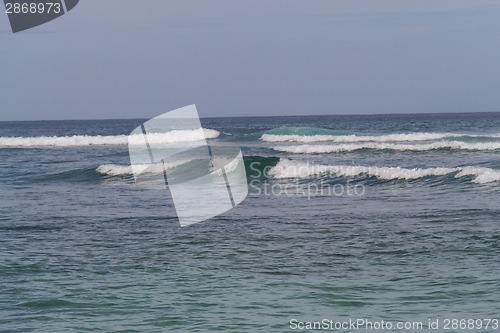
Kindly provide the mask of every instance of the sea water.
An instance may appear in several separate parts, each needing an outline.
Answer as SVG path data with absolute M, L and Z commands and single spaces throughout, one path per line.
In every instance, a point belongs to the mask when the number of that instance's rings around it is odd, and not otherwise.
M 178 225 L 175 209 L 168 192 L 135 184 L 127 149 L 127 135 L 146 119 L 123 120 L 0 122 L 0 331 L 13 332 L 46 331 L 161 332 L 288 332 L 313 322 L 363 320 L 375 323 L 422 322 L 422 328 L 407 331 L 429 331 L 429 320 L 438 321 L 442 331 L 450 320 L 484 320 L 483 327 L 472 331 L 495 332 L 494 323 L 485 328 L 487 319 L 500 319 L 500 113 L 454 114 L 213 118 L 201 119 L 210 143 L 234 143 L 243 150 L 250 195 L 234 209 L 204 222 L 183 228 Z M 175 140 L 194 140 L 199 133 L 178 133 Z M 360 331 L 351 327 L 337 331 Z

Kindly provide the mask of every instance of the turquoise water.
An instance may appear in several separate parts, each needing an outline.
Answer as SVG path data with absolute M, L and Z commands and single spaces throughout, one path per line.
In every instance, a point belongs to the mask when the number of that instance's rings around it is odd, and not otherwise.
M 374 321 L 422 321 L 425 329 L 406 332 L 426 331 L 428 319 L 440 319 L 440 331 L 457 332 L 462 330 L 444 330 L 444 319 L 500 319 L 500 113 L 487 114 L 233 118 L 202 119 L 203 126 L 221 133 L 213 142 L 233 142 L 241 147 L 246 159 L 250 195 L 236 208 L 208 221 L 185 228 L 179 227 L 169 193 L 136 185 L 129 169 L 128 147 L 119 140 L 145 120 L 127 120 L 0 123 L 0 251 L 0 332 L 52 331 L 155 332 L 292 332 L 290 321 L 346 320 L 364 318 Z M 470 332 L 497 332 L 492 326 Z M 306 165 L 298 175 L 290 176 L 298 167 Z M 333 194 L 327 190 L 347 189 Z

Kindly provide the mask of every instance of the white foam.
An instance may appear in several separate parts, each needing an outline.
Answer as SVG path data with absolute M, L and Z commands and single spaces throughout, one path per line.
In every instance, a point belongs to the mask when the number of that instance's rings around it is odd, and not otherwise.
M 132 167 L 131 165 L 126 165 L 106 164 L 99 166 L 96 171 L 104 175 L 115 176 L 134 175 L 134 168 L 137 174 L 144 172 L 152 174 L 159 174 L 163 173 L 165 169 L 171 169 L 186 163 L 190 161 L 188 159 L 184 161 L 179 161 L 172 163 L 166 163 L 163 165 L 162 163 L 150 164 L 136 164 Z
M 134 170 L 136 174 L 140 174 L 144 172 L 151 174 L 160 174 L 164 172 L 164 169 L 168 170 L 177 167 L 186 163 L 190 162 L 192 160 L 182 160 L 176 162 L 161 164 L 163 163 L 149 164 L 134 164 L 133 166 L 129 165 L 105 164 L 98 167 L 96 171 L 104 175 L 113 176 L 121 176 L 134 175 Z M 237 158 L 235 159 L 227 159 L 227 163 L 225 163 L 224 170 L 227 173 L 233 172 L 238 166 L 242 159 Z M 222 169 L 216 169 L 218 170 L 213 170 L 214 174 L 222 175 Z
M 73 135 L 75 136 L 49 137 L 45 136 L 37 137 L 0 137 L 0 148 L 19 147 L 23 148 L 38 147 L 48 147 L 52 146 L 59 147 L 85 146 L 100 145 L 125 145 L 129 144 L 129 135 L 101 136 Z M 209 129 L 197 129 L 195 130 L 178 130 L 165 133 L 154 133 L 148 134 L 148 141 L 151 143 L 170 143 L 191 142 L 217 138 L 220 134 L 218 131 Z M 137 144 L 144 142 L 141 135 L 137 135 L 137 140 L 132 135 L 130 138 L 130 144 Z
M 429 176 L 441 176 L 458 171 L 454 168 L 441 168 L 419 169 L 406 169 L 398 167 L 376 167 L 358 166 L 328 165 L 317 165 L 301 162 L 294 161 L 287 159 L 280 159 L 279 163 L 269 171 L 269 175 L 279 179 L 286 178 L 306 178 L 323 174 L 333 174 L 341 176 L 351 177 L 364 174 L 387 180 L 392 179 L 414 179 Z
M 500 134 L 488 135 L 476 135 L 452 133 L 408 133 L 406 134 L 392 134 L 376 136 L 344 135 L 286 135 L 264 134 L 261 136 L 261 140 L 268 142 L 299 142 L 303 143 L 324 142 L 326 141 L 342 143 L 369 142 L 407 142 L 422 141 L 437 140 L 456 137 L 477 137 L 500 138 Z
M 218 157 L 216 165 L 221 165 L 224 167 L 213 170 L 213 168 L 211 171 L 212 173 L 220 176 L 224 173 L 228 174 L 236 170 L 237 168 L 243 160 L 241 155 L 239 155 L 235 158 L 219 158 Z
M 269 171 L 269 175 L 277 179 L 296 178 L 309 178 L 320 175 L 326 174 L 330 174 L 338 176 L 353 177 L 360 175 L 364 175 L 373 176 L 385 180 L 394 180 L 398 179 L 409 180 L 432 176 L 441 176 L 456 173 L 455 177 L 458 178 L 471 175 L 476 177 L 473 182 L 482 184 L 491 182 L 500 181 L 500 170 L 495 170 L 487 168 L 471 167 L 441 168 L 415 168 L 411 169 L 398 167 L 380 167 L 358 166 L 330 165 L 318 165 L 286 159 L 280 159 L 279 163 Z
M 130 166 L 110 164 L 100 165 L 96 170 L 96 171 L 104 175 L 114 176 L 129 175 L 133 174 L 132 167 Z M 144 167 L 147 168 L 147 166 Z
M 279 146 L 273 147 L 274 150 L 284 152 L 299 154 L 317 154 L 341 152 L 353 151 L 363 149 L 389 150 L 410 151 L 425 151 L 442 149 L 489 151 L 500 149 L 500 142 L 476 143 L 468 143 L 457 141 L 438 141 L 438 142 L 418 144 L 377 143 L 373 142 L 347 144 L 325 145 L 301 145 Z
M 165 133 L 147 133 L 148 142 L 151 144 L 160 144 L 167 143 L 165 144 L 175 143 L 190 142 L 201 141 L 207 139 L 211 139 L 216 138 L 221 134 L 218 131 L 209 129 L 200 129 L 193 130 L 176 130 Z M 139 140 L 134 140 L 134 136 L 130 136 L 129 144 L 141 144 L 144 142 L 141 135 L 137 135 Z
M 454 177 L 458 178 L 472 175 L 477 177 L 472 181 L 476 183 L 483 184 L 493 182 L 500 181 L 500 170 L 496 170 L 488 168 L 480 167 L 465 167 Z

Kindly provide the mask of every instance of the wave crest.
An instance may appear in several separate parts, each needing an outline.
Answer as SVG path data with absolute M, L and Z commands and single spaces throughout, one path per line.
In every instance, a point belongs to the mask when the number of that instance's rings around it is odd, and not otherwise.
M 363 149 L 386 150 L 411 151 L 426 151 L 442 149 L 489 151 L 500 149 L 500 142 L 476 143 L 468 143 L 457 141 L 440 141 L 426 144 L 407 144 L 385 143 L 366 143 L 348 144 L 326 145 L 302 145 L 276 146 L 272 148 L 277 151 L 298 154 L 319 154 L 354 151 Z
M 345 143 L 368 142 L 406 142 L 438 140 L 449 138 L 469 137 L 470 138 L 500 138 L 500 134 L 488 135 L 476 135 L 452 133 L 418 133 L 396 134 L 379 135 L 379 136 L 368 135 L 364 136 L 360 135 L 323 135 L 319 134 L 311 135 L 303 135 L 293 134 L 287 135 L 266 133 L 261 136 L 261 140 L 267 142 L 299 142 L 303 143 L 324 142 L 328 141 L 332 142 Z
M 378 178 L 384 180 L 410 180 L 433 176 L 444 176 L 449 174 L 456 173 L 455 178 L 461 178 L 467 176 L 475 176 L 473 182 L 481 184 L 500 181 L 500 170 L 478 167 L 435 168 L 415 168 L 411 169 L 398 167 L 379 167 L 357 166 L 333 165 L 317 165 L 285 159 L 281 159 L 279 163 L 269 171 L 269 175 L 277 179 L 298 178 L 300 179 L 313 177 L 328 174 L 346 177 L 353 177 L 362 175 L 366 175 Z
M 95 170 L 99 173 L 110 176 L 119 176 L 134 175 L 134 169 L 136 173 L 141 173 L 143 172 L 151 174 L 162 174 L 165 169 L 171 169 L 190 162 L 190 160 L 184 160 L 171 163 L 167 163 L 163 164 L 162 163 L 150 164 L 134 164 L 134 166 L 128 165 L 106 164 L 100 166 Z
M 35 137 L 0 137 L 0 148 L 22 148 L 45 147 L 65 147 L 102 145 L 125 145 L 129 144 L 129 135 L 101 136 L 75 135 L 73 136 L 57 136 L 49 137 L 45 136 Z M 148 139 L 150 143 L 169 143 L 190 142 L 217 138 L 220 134 L 218 131 L 210 129 L 197 129 L 195 130 L 179 130 L 166 133 L 154 133 L 148 134 Z M 135 140 L 134 136 L 130 136 L 130 144 L 143 142 L 143 140 Z

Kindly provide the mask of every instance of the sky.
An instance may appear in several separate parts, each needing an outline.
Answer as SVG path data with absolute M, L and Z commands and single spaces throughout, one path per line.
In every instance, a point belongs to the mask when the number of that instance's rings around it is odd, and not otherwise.
M 0 12 L 0 121 L 21 120 L 150 118 L 185 105 L 196 104 L 201 117 L 239 116 L 467 112 L 500 112 L 500 0 L 334 0 L 209 0 L 82 0 L 71 12 L 51 22 L 27 31 L 12 34 L 6 14 Z

